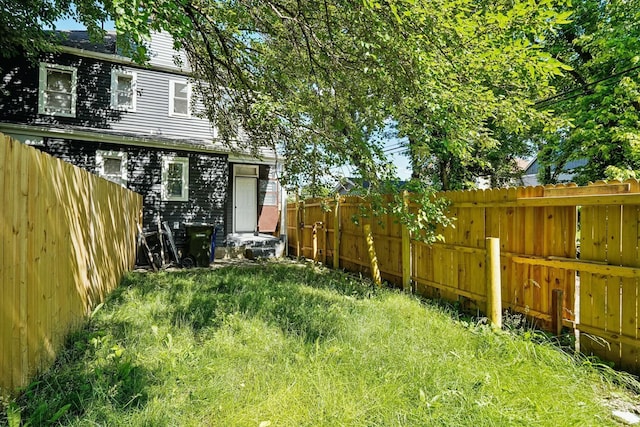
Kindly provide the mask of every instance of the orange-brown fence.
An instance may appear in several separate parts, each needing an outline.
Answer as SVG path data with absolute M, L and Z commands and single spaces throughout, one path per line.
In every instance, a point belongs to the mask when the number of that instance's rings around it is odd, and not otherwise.
M 116 287 L 124 272 L 132 268 L 135 261 L 137 224 L 142 204 L 141 196 L 0 134 L 0 395 L 26 385 L 32 375 L 50 364 L 68 332 L 82 322 L 95 306 L 103 300 L 107 293 Z
M 451 200 L 449 215 L 455 218 L 454 227 L 438 228 L 445 241 L 428 245 L 403 235 L 403 227 L 386 215 L 370 218 L 360 215 L 369 208 L 365 199 L 353 197 L 321 200 L 311 199 L 288 207 L 289 252 L 348 270 L 369 273 L 379 267 L 382 278 L 398 286 L 410 283 L 418 294 L 457 301 L 468 307 L 476 307 L 484 313 L 487 308 L 486 237 L 500 238 L 501 295 L 502 306 L 536 319 L 541 327 L 550 328 L 556 318 L 560 324 L 581 331 L 581 351 L 594 354 L 632 372 L 639 372 L 638 307 L 638 279 L 640 275 L 639 229 L 640 215 L 640 184 L 635 180 L 622 183 L 601 182 L 585 187 L 570 185 L 447 192 L 436 195 Z M 367 244 L 367 225 L 374 240 L 371 249 Z M 576 250 L 577 246 L 581 249 L 579 259 Z M 372 248 L 376 263 L 372 263 Z

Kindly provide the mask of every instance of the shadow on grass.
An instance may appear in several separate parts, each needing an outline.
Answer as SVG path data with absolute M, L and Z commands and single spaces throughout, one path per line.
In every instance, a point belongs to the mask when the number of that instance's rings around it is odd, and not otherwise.
M 280 327 L 285 333 L 298 335 L 306 341 L 311 342 L 328 338 L 340 327 L 341 310 L 348 310 L 356 299 L 368 298 L 376 293 L 376 289 L 353 277 L 308 265 L 284 263 L 268 263 L 239 267 L 231 267 L 215 270 L 202 270 L 171 272 L 160 275 L 131 275 L 117 293 L 123 293 L 132 285 L 141 296 L 160 292 L 166 295 L 168 303 L 163 305 L 164 310 L 155 313 L 157 322 L 169 320 L 174 327 L 190 327 L 196 335 L 204 329 L 218 327 L 228 315 L 239 313 L 248 317 L 257 317 L 266 322 Z M 122 298 L 115 294 L 114 299 Z
M 111 415 L 144 408 L 148 398 L 146 389 L 153 385 L 154 374 L 136 363 L 135 356 L 127 351 L 132 332 L 142 328 L 147 330 L 155 325 L 163 325 L 170 328 L 190 328 L 197 340 L 207 339 L 207 332 L 220 326 L 229 315 L 240 314 L 249 318 L 257 318 L 282 329 L 285 334 L 295 335 L 310 343 L 331 338 L 340 328 L 346 313 L 354 307 L 357 300 L 373 297 L 379 290 L 360 279 L 307 264 L 269 263 L 244 266 L 235 266 L 213 270 L 203 269 L 158 273 L 132 273 L 125 278 L 120 286 L 110 295 L 104 308 L 82 329 L 69 337 L 53 368 L 36 378 L 17 400 L 23 422 L 29 421 L 33 425 L 50 425 L 65 421 L 81 419 L 88 408 L 109 406 Z M 150 307 L 152 319 L 143 319 L 135 307 Z M 7 423 L 4 412 L 0 417 L 0 425 Z
M 114 343 L 104 331 L 97 330 L 91 323 L 82 329 L 73 333 L 67 338 L 65 347 L 58 354 L 55 364 L 46 372 L 40 375 L 23 390 L 15 403 L 18 407 L 23 408 L 21 416 L 23 424 L 36 426 L 49 425 L 56 425 L 65 420 L 81 418 L 93 400 L 99 397 L 109 402 L 112 407 L 122 412 L 138 409 L 145 405 L 148 397 L 145 390 L 151 377 L 144 368 L 135 363 L 132 357 L 125 352 L 123 348 Z M 4 412 L 0 417 L 0 425 L 7 423 Z

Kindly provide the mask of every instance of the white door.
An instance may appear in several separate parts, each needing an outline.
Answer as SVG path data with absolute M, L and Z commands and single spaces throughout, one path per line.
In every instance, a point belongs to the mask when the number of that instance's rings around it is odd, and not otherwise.
M 235 202 L 234 217 L 234 231 L 238 233 L 245 232 L 254 232 L 257 227 L 257 178 L 249 177 L 241 177 L 239 176 L 235 178 L 235 191 L 234 198 Z

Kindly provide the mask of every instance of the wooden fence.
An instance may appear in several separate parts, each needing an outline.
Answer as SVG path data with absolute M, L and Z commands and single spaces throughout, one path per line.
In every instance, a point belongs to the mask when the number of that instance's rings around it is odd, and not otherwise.
M 142 204 L 141 196 L 89 173 L 0 134 L 0 394 L 5 394 L 26 385 L 33 374 L 49 366 L 69 331 L 81 323 L 91 311 L 119 282 L 124 272 L 132 268 L 135 260 L 137 226 Z
M 449 215 L 455 218 L 455 228 L 437 228 L 444 237 L 444 242 L 427 245 L 408 236 L 408 232 L 391 217 L 361 218 L 357 223 L 352 220 L 368 207 L 365 199 L 352 197 L 291 203 L 288 208 L 289 253 L 309 258 L 350 271 L 370 273 L 378 268 L 383 279 L 400 287 L 410 283 L 414 291 L 425 296 L 446 298 L 487 313 L 486 237 L 500 238 L 501 295 L 503 307 L 535 319 L 539 326 L 550 329 L 555 322 L 581 332 L 580 345 L 583 352 L 596 355 L 632 372 L 640 372 L 638 329 L 638 280 L 640 276 L 639 228 L 640 216 L 640 184 L 635 180 L 621 183 L 599 182 L 586 187 L 568 185 L 446 192 L 436 195 L 451 200 Z M 367 235 L 374 240 L 370 248 L 367 244 Z M 579 259 L 576 252 L 577 242 L 580 249 Z

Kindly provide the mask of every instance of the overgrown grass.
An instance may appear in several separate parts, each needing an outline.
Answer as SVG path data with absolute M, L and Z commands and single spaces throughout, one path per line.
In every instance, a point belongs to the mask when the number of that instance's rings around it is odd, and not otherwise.
M 0 423 L 7 423 L 6 413 L 34 426 L 50 424 L 124 426 L 136 425 L 297 426 L 449 425 L 454 426 L 597 426 L 616 425 L 603 403 L 605 396 L 621 390 L 590 363 L 580 362 L 549 344 L 534 343 L 530 336 L 491 332 L 486 326 L 454 320 L 448 311 L 394 291 L 377 289 L 358 279 L 308 265 L 285 262 L 268 262 L 257 266 L 152 274 L 131 274 L 95 315 L 86 328 L 72 336 L 54 368 L 34 381 L 0 418 Z

